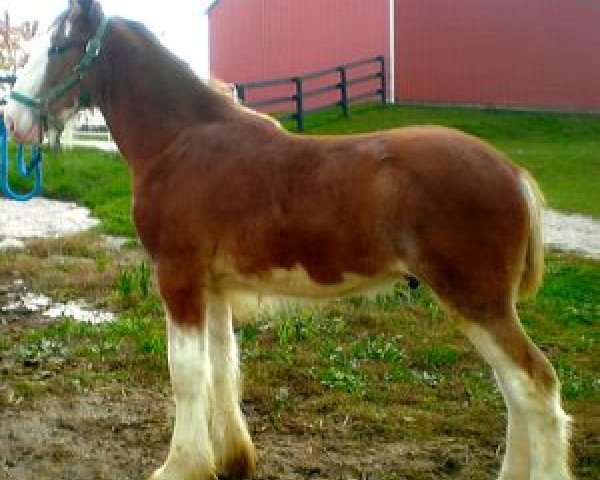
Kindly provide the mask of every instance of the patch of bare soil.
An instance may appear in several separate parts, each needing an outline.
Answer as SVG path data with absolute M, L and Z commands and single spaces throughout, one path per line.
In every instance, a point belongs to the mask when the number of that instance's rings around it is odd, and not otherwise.
M 156 460 L 168 437 L 167 428 L 164 419 L 164 400 L 140 392 L 117 398 L 114 394 L 88 393 L 65 397 L 51 397 L 40 399 L 30 404 L 5 406 L 0 415 L 0 446 L 0 478 L 25 480 L 34 479 L 96 479 L 141 478 L 158 465 Z
M 141 479 L 147 477 L 165 456 L 169 440 L 172 411 L 170 399 L 150 391 L 140 389 L 126 392 L 90 392 L 61 397 L 50 396 L 28 403 L 12 404 L 5 399 L 0 415 L 0 479 L 14 479 L 18 480 Z M 489 465 L 497 463 L 494 455 L 449 437 L 425 441 L 413 440 L 388 443 L 371 438 L 365 439 L 355 438 L 356 432 L 339 436 L 334 432 L 310 433 L 299 431 L 257 432 L 256 428 L 264 420 L 250 413 L 249 418 L 259 455 L 259 479 L 392 479 L 487 478 L 490 474 Z

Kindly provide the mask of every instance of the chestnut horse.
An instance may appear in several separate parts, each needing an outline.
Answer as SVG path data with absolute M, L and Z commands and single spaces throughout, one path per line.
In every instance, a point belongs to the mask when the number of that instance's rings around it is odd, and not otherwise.
M 168 311 L 168 357 L 176 410 L 174 430 L 168 459 L 151 477 L 156 480 L 208 480 L 218 474 L 239 480 L 255 476 L 255 452 L 239 404 L 238 353 L 232 325 L 231 297 L 238 292 L 312 298 L 339 296 L 390 284 L 409 275 L 425 282 L 493 369 L 509 412 L 506 451 L 499 478 L 506 480 L 564 480 L 571 479 L 568 466 L 568 416 L 562 411 L 557 377 L 549 361 L 524 333 L 515 308 L 518 295 L 537 291 L 543 275 L 543 251 L 540 221 L 541 197 L 531 177 L 481 140 L 451 129 L 429 126 L 410 127 L 354 136 L 316 137 L 289 134 L 271 121 L 235 103 L 231 97 L 197 78 L 188 66 L 168 52 L 142 25 L 118 18 L 107 19 L 95 0 L 71 0 L 68 10 L 56 20 L 45 38 L 45 46 L 20 77 L 5 114 L 14 139 L 36 144 L 46 132 L 55 139 L 62 123 L 87 99 L 100 108 L 132 172 L 134 217 L 139 237 L 152 258 L 161 295 Z

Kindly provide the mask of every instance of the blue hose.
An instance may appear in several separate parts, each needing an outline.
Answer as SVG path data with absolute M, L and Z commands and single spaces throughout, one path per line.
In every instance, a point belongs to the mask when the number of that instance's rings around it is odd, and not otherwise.
M 42 155 L 40 147 L 31 147 L 30 161 L 26 163 L 25 156 L 25 148 L 22 144 L 17 146 L 17 169 L 20 176 L 27 177 L 33 177 L 33 185 L 30 191 L 22 193 L 16 192 L 11 188 L 9 181 L 9 166 L 8 139 L 6 127 L 3 120 L 0 116 L 0 177 L 0 184 L 2 191 L 7 198 L 18 201 L 26 201 L 40 194 L 42 187 L 42 167 L 41 169 Z

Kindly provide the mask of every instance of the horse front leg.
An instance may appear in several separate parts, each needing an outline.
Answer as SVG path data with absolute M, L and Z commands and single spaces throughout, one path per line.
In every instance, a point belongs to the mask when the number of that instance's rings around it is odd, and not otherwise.
M 152 475 L 151 480 L 211 480 L 217 477 L 210 432 L 211 414 L 213 398 L 209 344 L 210 338 L 203 290 L 199 286 L 200 275 L 174 262 L 162 262 L 157 265 L 157 273 L 160 291 L 167 308 L 168 357 L 171 381 L 175 404 L 175 421 L 170 448 L 166 462 Z
M 212 372 L 214 398 L 211 428 L 211 434 L 217 469 L 218 474 L 233 480 L 254 478 L 256 466 L 256 454 L 240 406 L 240 396 L 241 384 L 237 343 L 233 328 L 231 307 L 224 298 L 217 296 L 209 296 L 207 304 L 207 311 L 208 329 L 210 336 L 210 353 Z

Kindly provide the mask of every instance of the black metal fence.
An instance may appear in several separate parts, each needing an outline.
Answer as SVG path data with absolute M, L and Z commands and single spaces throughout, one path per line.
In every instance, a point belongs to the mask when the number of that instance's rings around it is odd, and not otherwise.
M 291 77 L 259 82 L 235 84 L 240 101 L 250 108 L 261 108 L 293 103 L 295 112 L 279 117 L 283 120 L 294 119 L 298 131 L 304 131 L 306 113 L 312 113 L 339 106 L 344 116 L 348 116 L 349 107 L 351 103 L 374 97 L 379 97 L 382 103 L 386 104 L 387 90 L 385 71 L 385 60 L 383 56 L 376 57 L 345 64 L 300 76 Z M 272 97 L 246 103 L 249 90 L 292 84 L 294 91 L 292 95 Z M 305 99 L 337 91 L 339 95 L 339 100 L 307 108 Z M 335 82 L 310 90 L 306 90 L 305 82 L 338 74 Z M 377 88 L 353 96 L 349 95 L 349 87 L 377 80 Z M 362 67 L 366 68 L 370 65 L 377 65 L 377 72 L 357 76 L 353 78 L 353 73 Z M 284 107 L 280 109 L 274 111 L 285 111 Z

